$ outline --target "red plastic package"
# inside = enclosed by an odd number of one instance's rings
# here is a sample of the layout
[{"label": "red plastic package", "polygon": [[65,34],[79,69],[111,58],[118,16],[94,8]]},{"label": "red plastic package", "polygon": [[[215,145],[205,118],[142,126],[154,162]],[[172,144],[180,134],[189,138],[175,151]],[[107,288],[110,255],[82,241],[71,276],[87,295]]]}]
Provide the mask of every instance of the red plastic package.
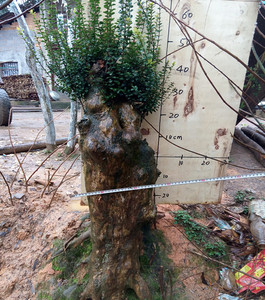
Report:
[{"label": "red plastic package", "polygon": [[265,275],[265,249],[264,249],[247,264],[239,271],[241,271],[250,275],[256,278],[258,279],[256,279],[255,279],[244,274],[239,272],[235,273],[235,277],[237,285],[241,288],[238,293],[240,293],[248,289],[253,293],[256,294],[263,290],[265,290],[265,285],[261,281],[257,280],[263,278]]}]

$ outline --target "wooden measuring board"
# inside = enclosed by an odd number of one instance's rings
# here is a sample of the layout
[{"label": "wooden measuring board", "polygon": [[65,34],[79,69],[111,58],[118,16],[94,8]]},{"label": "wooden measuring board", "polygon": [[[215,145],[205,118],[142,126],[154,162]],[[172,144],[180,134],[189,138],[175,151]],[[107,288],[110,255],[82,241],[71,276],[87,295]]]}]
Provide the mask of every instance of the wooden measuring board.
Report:
[{"label": "wooden measuring board", "polygon": [[[242,88],[246,71],[244,67],[221,49],[201,37],[199,33],[214,41],[231,52],[247,64],[258,10],[258,1],[208,0],[168,0],[162,2],[182,21],[194,28],[198,33],[187,28],[187,36],[181,31],[171,16],[162,11],[163,34],[161,57],[171,54],[165,59],[174,64],[171,76],[176,91],[164,102],[159,111],[147,117],[148,121],[165,137],[170,141],[180,146],[194,151],[203,155],[194,154],[176,147],[163,138],[148,124],[144,122],[142,128],[142,135],[155,150],[158,168],[162,172],[157,182],[160,183],[225,176],[226,165],[209,158],[212,157],[224,162],[228,161],[232,140],[231,133],[233,133],[237,115],[221,99],[207,78],[205,72],[225,101],[237,111],[240,103],[240,97],[228,80],[216,67]],[[173,187],[155,188],[155,197],[156,203],[210,203],[218,202],[221,197],[223,182],[211,182],[203,184],[197,184]],[[194,45],[200,56],[196,57],[190,43]],[[211,64],[202,58],[206,58]]]}]

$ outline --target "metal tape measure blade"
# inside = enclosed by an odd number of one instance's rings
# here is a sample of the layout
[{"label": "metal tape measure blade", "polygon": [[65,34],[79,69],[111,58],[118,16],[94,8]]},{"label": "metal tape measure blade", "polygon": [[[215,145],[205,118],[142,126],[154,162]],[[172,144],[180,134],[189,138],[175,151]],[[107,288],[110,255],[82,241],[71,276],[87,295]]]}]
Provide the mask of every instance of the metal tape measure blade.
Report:
[{"label": "metal tape measure blade", "polygon": [[141,186],[129,187],[114,189],[98,191],[83,193],[72,196],[74,198],[86,196],[91,196],[107,194],[120,192],[124,192],[138,190],[155,188],[172,186],[197,183],[213,182],[218,181],[233,180],[251,178],[260,177],[264,177],[265,173],[254,173],[256,174],[251,174],[239,175],[223,177],[211,178],[203,179],[199,179],[184,181],[175,182],[158,184],[145,185]]}]

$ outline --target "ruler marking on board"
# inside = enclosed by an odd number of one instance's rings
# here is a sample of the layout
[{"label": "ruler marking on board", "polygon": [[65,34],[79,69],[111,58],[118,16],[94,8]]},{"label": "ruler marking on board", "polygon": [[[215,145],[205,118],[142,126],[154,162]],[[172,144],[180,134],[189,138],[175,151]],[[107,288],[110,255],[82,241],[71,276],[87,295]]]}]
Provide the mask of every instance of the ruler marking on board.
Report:
[{"label": "ruler marking on board", "polygon": [[[162,116],[166,116],[168,114],[163,113],[163,101],[160,105],[159,121],[158,128],[158,133],[159,131],[158,138],[157,147],[156,162],[157,166],[158,164],[159,156],[160,144],[160,140],[159,140],[162,136],[160,135],[162,120]],[[168,23],[167,34],[166,51],[165,62],[165,66],[166,66],[168,59],[169,43],[170,43],[174,42],[169,40],[170,37],[171,21],[172,18],[170,14],[168,16]],[[173,2],[173,0],[170,0],[170,10],[172,10]]]},{"label": "ruler marking on board", "polygon": [[[162,122],[163,122],[162,117],[165,117],[167,114],[163,112],[163,101],[160,105],[159,113],[158,126],[158,133],[156,149],[156,166],[160,165],[159,164],[160,143],[160,138],[162,138],[161,132]],[[172,41],[170,41],[170,36],[171,22],[172,17],[169,13],[168,18],[167,39],[166,46],[165,67],[166,66],[168,59],[169,46],[170,42],[174,42]],[[170,0],[170,10],[172,10],[173,2],[173,0]],[[157,196],[155,192],[155,191],[153,193],[155,201]]]},{"label": "ruler marking on board", "polygon": [[107,194],[120,192],[135,191],[135,190],[150,189],[155,188],[172,186],[190,184],[198,183],[213,182],[218,181],[233,180],[250,178],[261,177],[265,177],[265,173],[255,173],[253,174],[249,174],[232,176],[222,177],[203,179],[199,179],[183,181],[175,182],[168,183],[154,184],[139,186],[121,188],[106,190],[83,193],[72,196],[72,198],[74,198],[86,196],[91,196]]}]

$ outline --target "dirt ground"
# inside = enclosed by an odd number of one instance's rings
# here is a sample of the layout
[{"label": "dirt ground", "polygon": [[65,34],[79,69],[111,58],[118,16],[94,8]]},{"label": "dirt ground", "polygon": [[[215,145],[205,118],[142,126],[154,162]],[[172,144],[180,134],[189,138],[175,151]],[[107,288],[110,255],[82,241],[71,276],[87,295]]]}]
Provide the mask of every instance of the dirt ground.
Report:
[{"label": "dirt ground", "polygon": [[[49,159],[42,163],[47,156],[45,151],[17,154],[22,166],[19,171],[19,164],[14,154],[0,156],[0,170],[11,187],[13,205],[12,206],[7,187],[2,177],[0,177],[0,300],[17,299],[36,299],[36,284],[47,279],[55,273],[50,264],[44,266],[50,255],[54,239],[60,238],[66,240],[72,236],[81,225],[81,217],[87,213],[87,206],[80,206],[80,199],[74,200],[70,196],[81,191],[80,174],[81,163],[78,151],[72,155],[64,162],[63,148],[61,148]],[[175,211],[180,208],[175,205],[158,205],[158,211],[166,216],[157,221],[157,228],[162,230],[169,241],[172,248],[170,256],[174,263],[181,271],[179,278],[186,288],[186,299],[217,299],[219,293],[224,291],[220,288],[218,270],[208,270],[204,265],[196,265],[196,260],[189,251],[194,248],[181,232],[178,226],[173,226],[173,218],[169,211]],[[13,121],[9,132],[7,127],[0,127],[0,147],[10,144],[10,135],[14,144],[33,142],[43,125],[42,115],[38,112],[23,113],[15,112],[13,116]],[[219,205],[229,207],[235,203],[234,197],[238,191],[250,190],[256,199],[265,198],[265,178],[254,178],[246,180],[225,181],[222,203]],[[262,167],[248,150],[234,142],[231,154],[231,163],[253,169],[261,169]],[[57,138],[67,137],[69,112],[54,112]],[[227,175],[232,175],[257,172],[258,171],[241,169],[229,166],[227,170]],[[52,176],[52,183],[41,197],[45,185]],[[65,182],[53,197],[54,189],[61,181]],[[45,131],[38,134],[38,140],[45,140]],[[207,284],[202,279],[202,274],[206,278]],[[28,189],[24,186],[28,179]]]}]

